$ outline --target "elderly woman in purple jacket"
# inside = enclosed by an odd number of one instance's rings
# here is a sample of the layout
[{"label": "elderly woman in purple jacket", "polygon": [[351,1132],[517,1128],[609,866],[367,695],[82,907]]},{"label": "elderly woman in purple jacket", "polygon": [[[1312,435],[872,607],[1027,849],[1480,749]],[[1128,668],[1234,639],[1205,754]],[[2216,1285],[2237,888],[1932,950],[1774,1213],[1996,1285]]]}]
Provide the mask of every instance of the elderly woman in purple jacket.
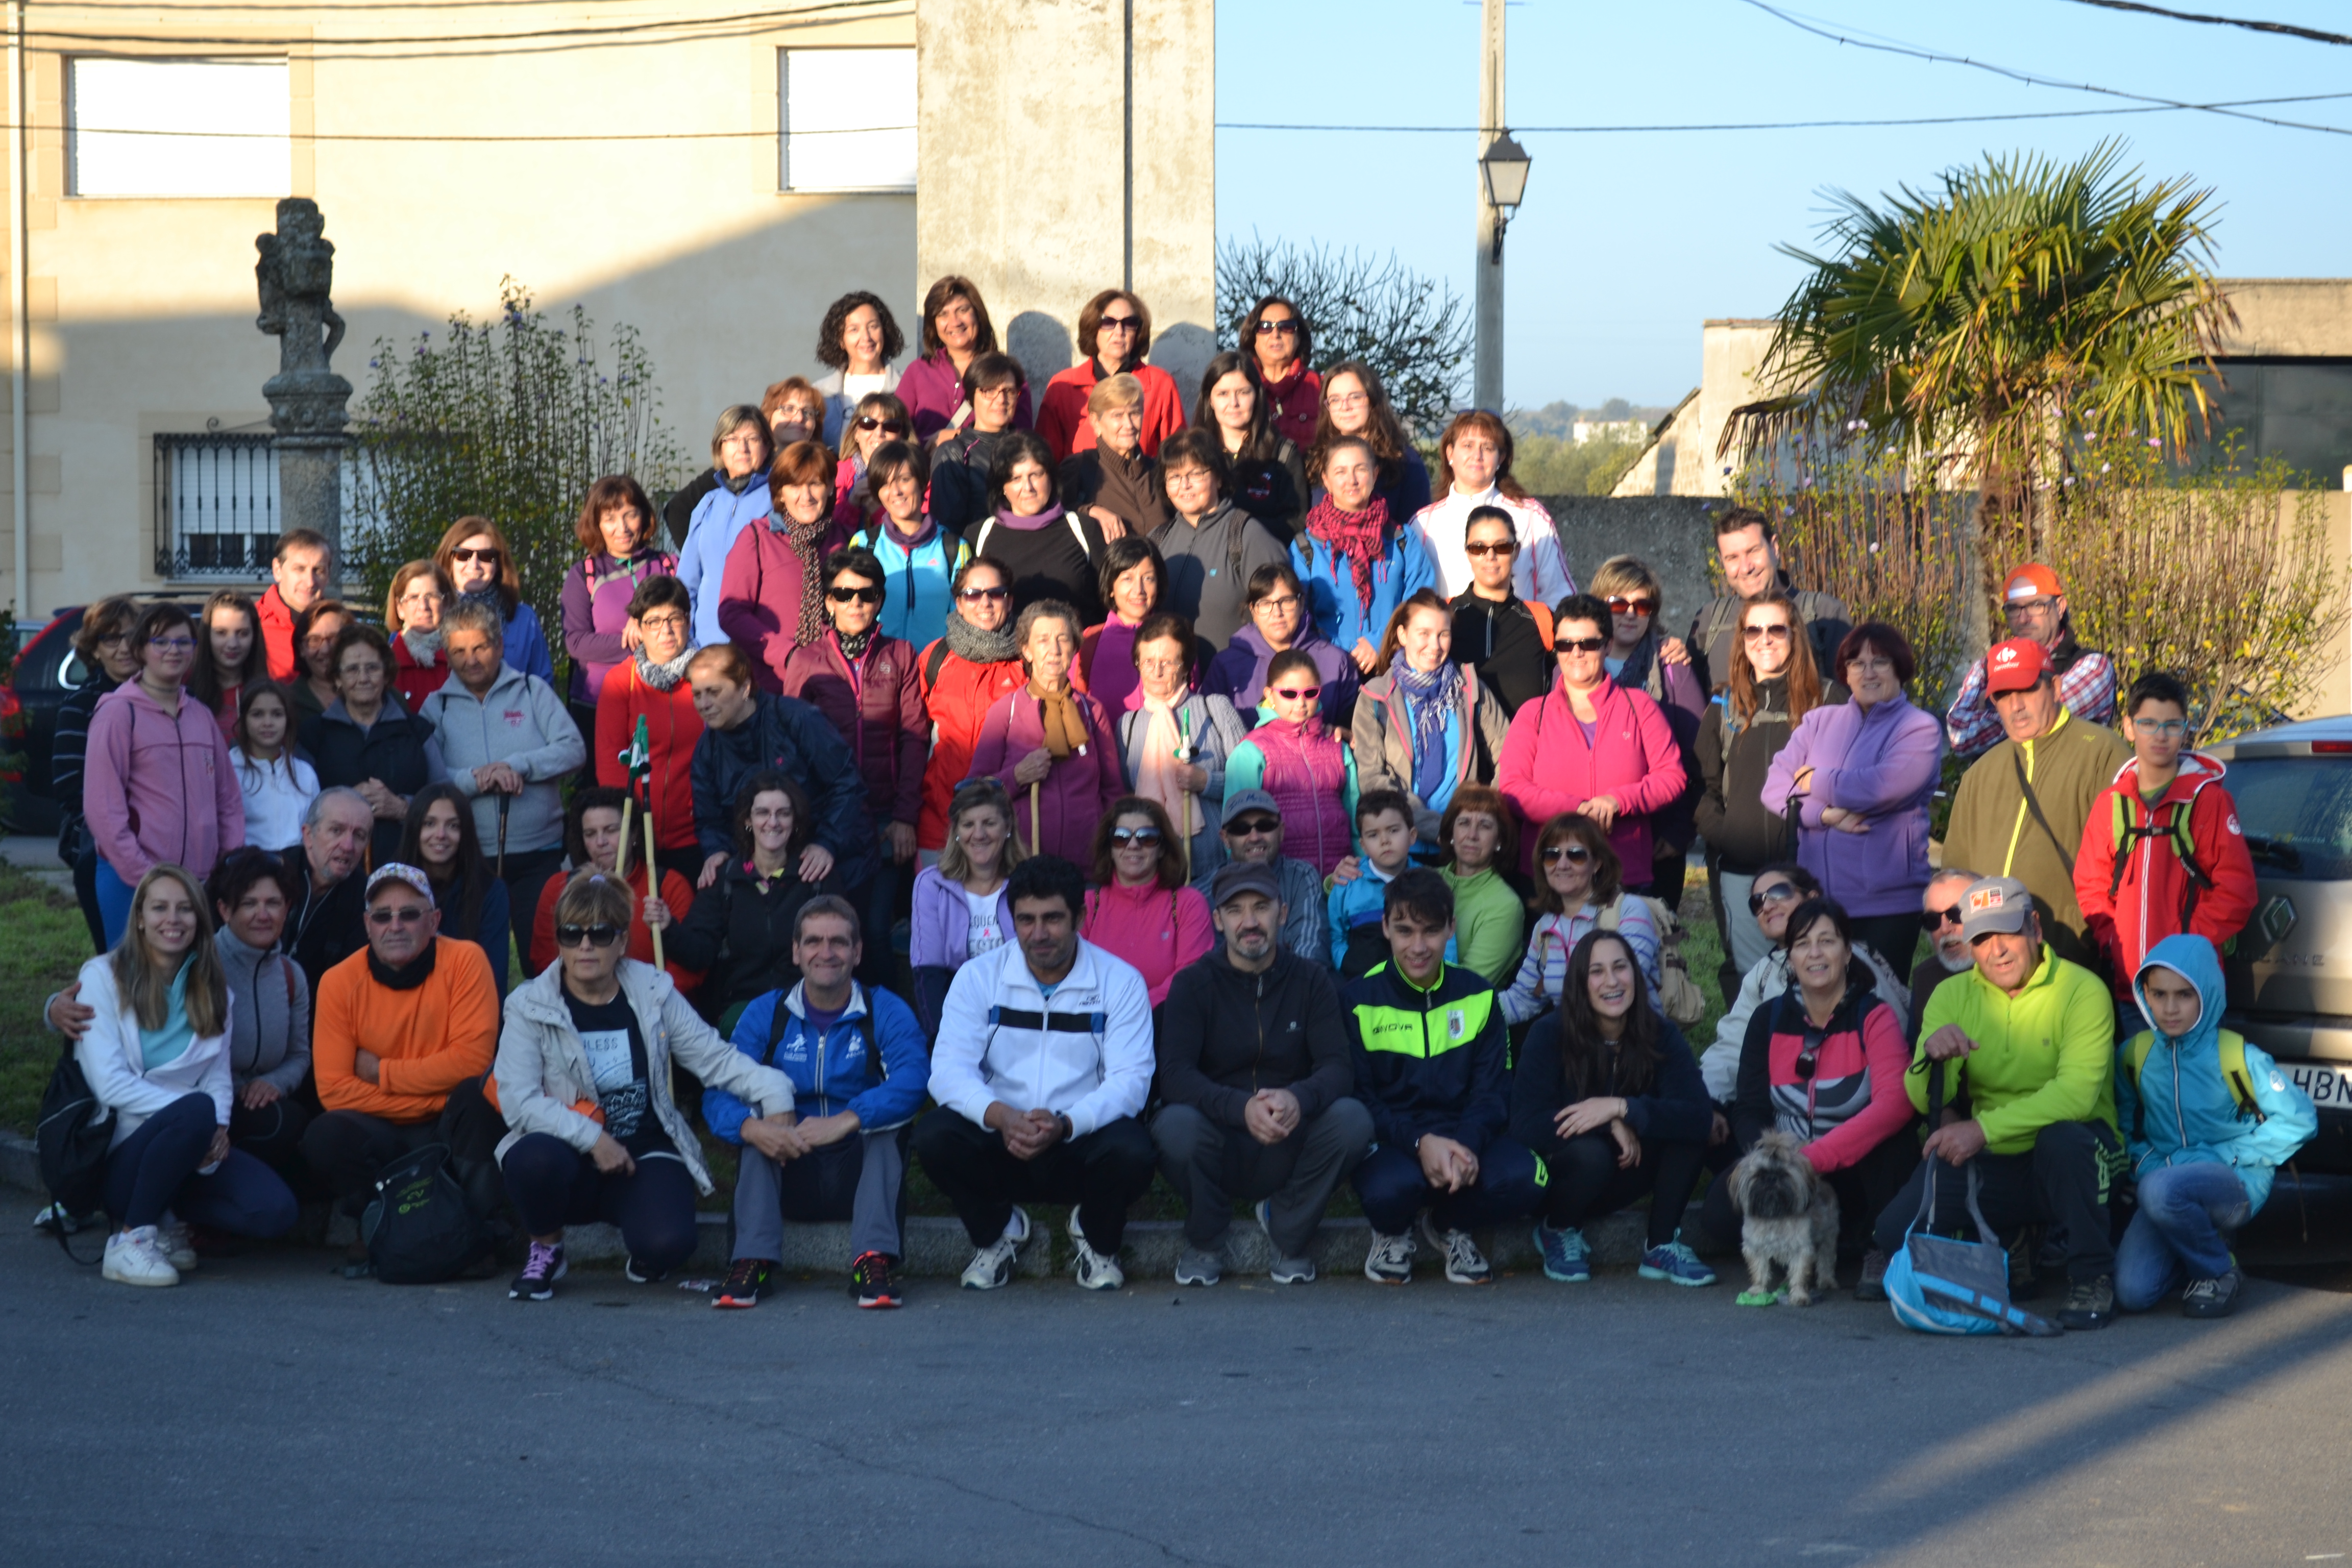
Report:
[{"label": "elderly woman in purple jacket", "polygon": [[1918,937],[1919,900],[1931,876],[1927,857],[1930,804],[1937,784],[1945,740],[1939,720],[1909,703],[1903,690],[1916,673],[1916,656],[1903,634],[1885,623],[1867,622],[1849,631],[1835,655],[1836,674],[1852,694],[1848,703],[1820,707],[1809,711],[1769,768],[1760,800],[1770,812],[1797,811],[1799,860],[1852,915],[1854,941],[1874,949],[1907,981]]}]

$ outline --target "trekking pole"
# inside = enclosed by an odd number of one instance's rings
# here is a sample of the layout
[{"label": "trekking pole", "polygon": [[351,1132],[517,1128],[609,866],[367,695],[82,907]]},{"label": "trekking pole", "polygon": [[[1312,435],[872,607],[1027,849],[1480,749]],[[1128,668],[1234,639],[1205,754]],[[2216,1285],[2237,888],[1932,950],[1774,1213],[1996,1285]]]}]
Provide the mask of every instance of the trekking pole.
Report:
[{"label": "trekking pole", "polygon": [[1026,847],[1026,853],[1033,856],[1038,853],[1038,841],[1041,836],[1040,822],[1040,782],[1033,781],[1030,786],[1030,801],[1032,811],[1032,828],[1031,842]]},{"label": "trekking pole", "polygon": [[497,876],[503,882],[506,875],[506,848],[509,811],[513,797],[502,791],[498,796]]},{"label": "trekking pole", "polygon": [[632,810],[635,804],[633,791],[625,797],[622,810],[614,876],[625,884],[626,868],[630,847],[630,832]]},{"label": "trekking pole", "polygon": [[[645,863],[649,896],[657,896],[659,891],[658,877],[660,873],[656,859],[656,830],[653,819],[649,790],[647,803],[641,817],[645,840]],[[653,927],[650,932],[656,968],[666,968],[662,929]]]}]

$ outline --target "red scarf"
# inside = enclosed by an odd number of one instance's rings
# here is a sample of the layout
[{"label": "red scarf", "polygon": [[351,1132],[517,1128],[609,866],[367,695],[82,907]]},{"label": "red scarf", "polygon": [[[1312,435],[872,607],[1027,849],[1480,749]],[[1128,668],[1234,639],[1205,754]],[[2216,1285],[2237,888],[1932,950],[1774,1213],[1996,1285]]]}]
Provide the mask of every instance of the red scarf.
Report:
[{"label": "red scarf", "polygon": [[1360,608],[1369,613],[1372,604],[1374,567],[1385,554],[1388,512],[1386,499],[1375,496],[1363,510],[1351,512],[1339,509],[1328,495],[1307,513],[1304,522],[1306,532],[1331,552],[1349,563]]}]

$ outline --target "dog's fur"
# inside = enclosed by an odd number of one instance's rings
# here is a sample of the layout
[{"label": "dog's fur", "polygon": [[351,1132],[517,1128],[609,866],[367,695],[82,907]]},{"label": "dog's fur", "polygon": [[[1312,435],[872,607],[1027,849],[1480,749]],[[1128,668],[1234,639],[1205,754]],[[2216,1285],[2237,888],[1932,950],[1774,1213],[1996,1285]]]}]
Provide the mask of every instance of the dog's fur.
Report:
[{"label": "dog's fur", "polygon": [[1776,1261],[1788,1271],[1788,1300],[1800,1307],[1811,1305],[1813,1289],[1834,1289],[1836,1247],[1840,1220],[1838,1201],[1832,1188],[1812,1169],[1795,1136],[1777,1131],[1764,1133],[1729,1173],[1731,1202],[1743,1219],[1741,1247],[1754,1292],[1769,1292]]}]

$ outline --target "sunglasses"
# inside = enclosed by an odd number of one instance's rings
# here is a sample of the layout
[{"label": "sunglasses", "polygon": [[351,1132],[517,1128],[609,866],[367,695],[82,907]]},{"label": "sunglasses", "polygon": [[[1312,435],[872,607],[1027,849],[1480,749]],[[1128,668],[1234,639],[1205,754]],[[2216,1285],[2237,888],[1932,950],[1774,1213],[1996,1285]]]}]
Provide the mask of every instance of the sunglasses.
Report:
[{"label": "sunglasses", "polygon": [[405,905],[396,909],[373,909],[367,911],[367,920],[371,925],[388,928],[396,922],[404,926],[416,924],[422,921],[428,911],[417,905]]},{"label": "sunglasses", "polygon": [[1229,837],[1270,836],[1280,831],[1279,819],[1265,817],[1252,817],[1225,825],[1223,831]]},{"label": "sunglasses", "polygon": [[1319,686],[1303,689],[1285,688],[1273,689],[1273,694],[1282,700],[1291,701],[1318,700],[1324,689]]},{"label": "sunglasses", "polygon": [[884,601],[884,590],[876,584],[861,587],[836,586],[827,589],[827,598],[836,604],[860,603],[877,605]]},{"label": "sunglasses", "polygon": [[1790,628],[1785,622],[1766,625],[1743,626],[1742,631],[1743,638],[1748,641],[1789,641],[1790,637]]},{"label": "sunglasses", "polygon": [[1260,320],[1255,330],[1259,335],[1270,335],[1276,334],[1297,336],[1299,330],[1299,323],[1294,319],[1282,321]]},{"label": "sunglasses", "polygon": [[1810,1083],[1815,1076],[1819,1055],[1825,1041],[1825,1032],[1809,1027],[1804,1037],[1802,1047],[1793,1064],[1794,1074],[1801,1081]]},{"label": "sunglasses", "polygon": [[1612,615],[1631,615],[1647,616],[1654,614],[1658,601],[1649,597],[1631,597],[1612,595],[1605,601]]},{"label": "sunglasses", "polygon": [[460,547],[453,550],[450,554],[453,563],[477,563],[495,566],[501,560],[501,551],[494,547],[473,548]]},{"label": "sunglasses", "polygon": [[1114,846],[1125,846],[1157,847],[1161,841],[1161,833],[1155,827],[1130,828],[1116,827],[1110,831],[1109,839]]},{"label": "sunglasses", "polygon": [[1932,935],[1947,925],[1960,925],[1963,919],[1959,908],[1956,905],[1948,909],[1941,910],[1924,911],[1920,917],[1923,929]]},{"label": "sunglasses", "polygon": [[1498,556],[1507,557],[1516,554],[1519,547],[1515,539],[1500,542],[1467,542],[1463,546],[1465,556],[1475,559],[1479,559]]},{"label": "sunglasses", "polygon": [[1576,638],[1562,637],[1556,639],[1554,646],[1555,652],[1562,654],[1571,652],[1589,653],[1601,652],[1607,645],[1607,639],[1597,637]]},{"label": "sunglasses", "polygon": [[1799,896],[1798,889],[1791,883],[1780,883],[1761,891],[1751,891],[1747,900],[1748,907],[1751,914],[1760,913],[1768,903],[1793,902]]},{"label": "sunglasses", "polygon": [[1102,329],[1124,331],[1133,331],[1139,328],[1139,318],[1135,316],[1110,317],[1107,315],[1099,318],[1098,327]]},{"label": "sunglasses", "polygon": [[578,947],[584,942],[599,948],[613,946],[621,940],[623,933],[620,928],[608,923],[598,923],[593,925],[562,924],[556,926],[555,936],[560,948]]},{"label": "sunglasses", "polygon": [[1591,852],[1586,846],[1576,844],[1549,846],[1541,851],[1541,861],[1548,866],[1557,865],[1563,862],[1573,865],[1584,865],[1592,859]]},{"label": "sunglasses", "polygon": [[982,588],[968,588],[958,591],[957,596],[960,601],[970,603],[1002,600],[1008,596],[1009,590],[1003,586]]},{"label": "sunglasses", "polygon": [[909,433],[910,426],[906,421],[895,419],[879,419],[870,416],[862,416],[856,420],[856,428],[861,431],[870,432],[878,430],[893,436],[903,437]]}]

